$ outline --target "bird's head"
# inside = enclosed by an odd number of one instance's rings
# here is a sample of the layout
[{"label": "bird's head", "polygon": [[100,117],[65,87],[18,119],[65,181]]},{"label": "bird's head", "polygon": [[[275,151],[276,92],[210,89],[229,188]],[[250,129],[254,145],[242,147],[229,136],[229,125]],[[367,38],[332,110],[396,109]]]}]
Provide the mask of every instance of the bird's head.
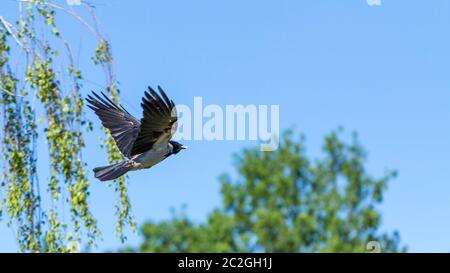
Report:
[{"label": "bird's head", "polygon": [[187,146],[185,146],[175,141],[170,141],[170,143],[173,147],[172,153],[175,154],[177,154],[180,150],[187,149]]}]

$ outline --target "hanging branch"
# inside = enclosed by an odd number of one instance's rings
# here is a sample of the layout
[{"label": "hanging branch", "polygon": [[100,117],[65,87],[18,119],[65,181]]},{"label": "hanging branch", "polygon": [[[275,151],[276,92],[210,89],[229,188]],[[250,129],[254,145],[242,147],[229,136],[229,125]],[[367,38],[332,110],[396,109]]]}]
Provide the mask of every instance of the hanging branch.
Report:
[{"label": "hanging branch", "polygon": [[[110,44],[98,30],[90,24],[72,8],[68,9],[45,0],[19,0],[19,19],[15,26],[0,16],[0,90],[3,120],[2,129],[2,152],[5,157],[0,195],[0,216],[3,209],[8,213],[10,225],[17,225],[17,240],[22,251],[42,252],[54,252],[77,251],[85,235],[89,245],[93,245],[100,234],[97,223],[89,207],[89,182],[87,178],[86,166],[82,159],[82,151],[85,146],[83,133],[92,130],[92,124],[83,116],[84,102],[80,91],[83,79],[82,73],[75,64],[70,44],[63,38],[55,23],[55,11],[61,11],[73,17],[92,33],[98,44],[93,59],[94,64],[102,66],[106,81],[106,89],[117,102],[119,93],[115,76]],[[36,150],[37,127],[34,104],[36,98],[45,114],[44,132],[48,146],[50,165],[47,190],[51,202],[49,208],[43,210],[41,202],[41,195],[36,166]],[[127,225],[136,227],[130,209],[130,204],[127,194],[125,181],[122,177],[115,184],[120,197],[116,206],[118,215],[117,230],[119,237],[124,240],[123,228]],[[10,56],[9,38],[14,41],[18,49],[24,52],[25,58],[24,76],[16,76],[9,70]],[[110,162],[121,160],[121,155],[108,132],[105,145]],[[67,89],[61,84],[64,74],[55,68],[55,60],[63,60],[65,55],[69,65],[62,69],[67,71],[71,86]],[[50,29],[53,37],[51,41],[60,41],[66,50],[66,54],[60,57],[52,42],[43,35],[46,29]],[[70,204],[70,222],[64,220],[64,203]],[[82,3],[95,20],[93,5]],[[37,22],[43,22],[43,29],[39,31],[36,27]],[[22,81],[24,87],[19,90],[18,85]]]}]

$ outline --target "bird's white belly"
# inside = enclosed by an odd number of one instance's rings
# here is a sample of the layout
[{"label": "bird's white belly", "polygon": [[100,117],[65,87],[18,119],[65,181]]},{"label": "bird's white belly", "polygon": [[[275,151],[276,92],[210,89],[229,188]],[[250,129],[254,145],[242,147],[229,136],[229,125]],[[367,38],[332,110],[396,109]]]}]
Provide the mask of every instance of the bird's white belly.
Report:
[{"label": "bird's white belly", "polygon": [[165,155],[166,155],[170,152],[168,147],[167,146],[156,150],[150,150],[139,155],[134,159],[135,165],[135,169],[139,169],[148,168],[160,162],[165,159]]}]

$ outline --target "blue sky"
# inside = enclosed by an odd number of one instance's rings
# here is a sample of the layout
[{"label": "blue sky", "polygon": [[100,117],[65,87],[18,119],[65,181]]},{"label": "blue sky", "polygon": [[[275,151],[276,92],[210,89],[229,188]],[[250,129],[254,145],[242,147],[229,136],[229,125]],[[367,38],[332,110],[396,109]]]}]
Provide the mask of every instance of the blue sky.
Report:
[{"label": "blue sky", "polygon": [[[192,105],[194,96],[202,96],[204,104],[280,104],[280,124],[282,129],[293,128],[306,135],[308,155],[320,157],[322,137],[339,126],[344,126],[346,137],[353,131],[358,132],[360,140],[369,153],[368,170],[376,177],[388,170],[399,170],[399,176],[390,184],[380,209],[383,217],[382,231],[399,230],[403,244],[408,245],[410,251],[427,252],[433,251],[446,252],[450,251],[450,237],[446,235],[450,227],[450,123],[450,2],[446,0],[382,0],[382,6],[368,6],[365,0],[338,1],[332,0],[228,1],[155,1],[93,0],[97,5],[97,13],[112,42],[124,105],[134,114],[140,118],[140,98],[148,84],[161,85],[177,103]],[[187,215],[198,221],[203,221],[208,213],[221,202],[217,177],[224,172],[233,172],[232,154],[247,146],[257,144],[247,141],[188,141],[189,150],[169,159],[150,170],[130,173],[129,191],[134,213],[138,222],[170,218],[170,209],[187,205]],[[114,206],[116,198],[113,188],[95,180],[90,172],[92,180],[91,204],[104,236],[97,250],[116,249],[121,246],[114,234]],[[81,43],[79,61],[86,78],[97,83],[103,83],[102,74],[88,63],[94,46],[91,37],[75,20],[58,18],[68,39]],[[105,152],[99,149],[97,131],[88,135],[85,156],[89,169],[106,163]],[[9,229],[0,223],[0,251],[16,251],[17,247]],[[17,2],[4,0],[0,9],[0,14],[13,21]],[[129,232],[127,245],[137,245],[140,236]],[[83,94],[99,87],[85,83]],[[43,141],[40,146],[40,154],[46,155],[46,147]],[[46,171],[45,155],[38,165]],[[87,115],[98,126],[99,122],[91,112]]]}]

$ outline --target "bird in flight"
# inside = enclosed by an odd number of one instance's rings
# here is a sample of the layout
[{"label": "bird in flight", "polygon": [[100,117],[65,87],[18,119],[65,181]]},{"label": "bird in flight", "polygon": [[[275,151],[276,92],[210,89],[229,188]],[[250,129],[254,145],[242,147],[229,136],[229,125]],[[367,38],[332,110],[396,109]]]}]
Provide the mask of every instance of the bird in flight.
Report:
[{"label": "bird in flight", "polygon": [[143,117],[140,121],[134,117],[121,105],[119,106],[102,93],[103,98],[94,92],[92,97],[90,94],[86,99],[89,104],[88,107],[92,109],[100,119],[103,126],[109,130],[118,147],[121,152],[127,159],[121,162],[107,166],[94,168],[95,177],[102,181],[112,180],[121,176],[130,171],[150,168],[170,156],[187,147],[175,141],[170,140],[177,130],[177,114],[174,102],[168,98],[164,91],[158,86],[159,94],[149,86],[142,99]]}]

